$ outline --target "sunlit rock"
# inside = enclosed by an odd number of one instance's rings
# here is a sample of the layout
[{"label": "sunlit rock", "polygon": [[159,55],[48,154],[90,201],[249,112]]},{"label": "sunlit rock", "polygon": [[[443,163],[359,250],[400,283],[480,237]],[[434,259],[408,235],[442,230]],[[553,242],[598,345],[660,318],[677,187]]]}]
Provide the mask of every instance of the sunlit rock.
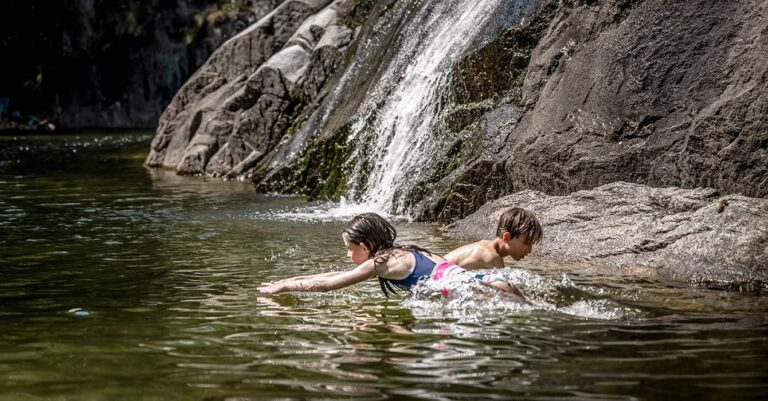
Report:
[{"label": "sunlit rock", "polygon": [[353,37],[353,31],[344,25],[345,14],[350,8],[349,1],[292,0],[284,3],[269,15],[231,39],[215,52],[208,61],[181,89],[163,115],[146,162],[149,166],[174,168],[179,174],[206,174],[233,178],[244,174],[277,145],[289,126],[291,120],[306,104],[307,100],[315,97]]},{"label": "sunlit rock", "polygon": [[639,267],[653,270],[660,277],[703,283],[723,283],[737,285],[754,285],[763,289],[768,288],[768,199],[759,199],[736,195],[721,195],[714,189],[655,188],[643,185],[617,182],[589,190],[578,191],[566,196],[551,196],[535,191],[527,190],[487,203],[467,218],[460,220],[448,231],[452,234],[470,239],[492,239],[499,215],[511,207],[521,207],[534,211],[544,228],[545,239],[534,248],[540,253],[583,259],[604,263],[610,266]]}]

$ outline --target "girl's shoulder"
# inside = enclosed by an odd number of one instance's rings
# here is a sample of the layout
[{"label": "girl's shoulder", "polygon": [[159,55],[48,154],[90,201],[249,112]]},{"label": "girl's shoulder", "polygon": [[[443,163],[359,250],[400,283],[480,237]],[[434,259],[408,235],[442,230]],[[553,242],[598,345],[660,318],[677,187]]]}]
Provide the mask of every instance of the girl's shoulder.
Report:
[{"label": "girl's shoulder", "polygon": [[385,261],[389,261],[395,259],[400,259],[409,255],[413,253],[412,250],[397,248],[391,248],[381,252],[377,255],[379,260]]}]

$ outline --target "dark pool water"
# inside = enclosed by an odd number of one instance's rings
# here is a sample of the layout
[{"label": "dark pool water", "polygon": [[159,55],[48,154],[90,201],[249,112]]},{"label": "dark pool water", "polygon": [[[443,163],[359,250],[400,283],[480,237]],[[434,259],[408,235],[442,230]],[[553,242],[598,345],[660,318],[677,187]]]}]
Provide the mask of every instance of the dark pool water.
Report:
[{"label": "dark pool water", "polygon": [[[763,295],[715,290],[550,262],[535,255],[503,272],[513,278],[534,304],[526,307],[490,294],[471,293],[448,301],[421,295],[384,299],[374,281],[332,293],[258,296],[259,283],[292,275],[351,268],[339,237],[346,207],[310,204],[301,199],[257,194],[249,184],[194,177],[178,177],[169,171],[145,169],[142,165],[152,136],[148,133],[85,133],[77,135],[37,136],[0,135],[0,400],[241,400],[274,399],[514,399],[537,400],[586,399],[676,399],[759,400],[768,398],[768,302]],[[442,254],[459,243],[443,236],[435,226],[397,221],[401,241],[423,244]]]}]

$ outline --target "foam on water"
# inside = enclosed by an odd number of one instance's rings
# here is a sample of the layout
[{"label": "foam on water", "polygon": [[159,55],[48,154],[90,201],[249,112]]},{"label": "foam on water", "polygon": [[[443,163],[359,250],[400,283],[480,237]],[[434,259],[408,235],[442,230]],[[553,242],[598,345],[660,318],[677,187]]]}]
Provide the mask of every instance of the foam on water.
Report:
[{"label": "foam on water", "polygon": [[371,212],[376,213],[390,220],[397,220],[403,218],[388,213],[376,205],[365,203],[360,203],[348,202],[343,196],[339,202],[317,202],[305,206],[293,207],[254,213],[252,217],[265,220],[280,221],[293,221],[314,223],[319,222],[332,222],[347,221],[356,215]]},{"label": "foam on water", "polygon": [[505,268],[492,270],[487,273],[502,275],[516,285],[527,298],[527,302],[523,302],[511,295],[485,285],[468,275],[454,275],[439,281],[426,280],[418,283],[404,303],[418,318],[450,318],[462,321],[481,321],[513,315],[524,315],[539,311],[564,314],[591,319],[611,320],[642,318],[642,313],[639,309],[625,306],[611,299],[610,295],[579,287],[565,275],[559,280],[547,278],[525,270]]}]

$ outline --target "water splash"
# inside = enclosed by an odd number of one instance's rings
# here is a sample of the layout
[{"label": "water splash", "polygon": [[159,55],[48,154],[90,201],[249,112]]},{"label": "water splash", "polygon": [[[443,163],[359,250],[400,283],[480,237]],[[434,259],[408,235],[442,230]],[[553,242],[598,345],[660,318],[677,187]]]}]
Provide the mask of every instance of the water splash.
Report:
[{"label": "water splash", "polygon": [[452,318],[462,322],[473,321],[484,321],[502,318],[511,315],[527,315],[538,311],[563,314],[591,319],[608,320],[635,319],[644,316],[639,309],[624,305],[612,299],[613,294],[578,286],[565,275],[559,280],[547,278],[525,270],[505,268],[492,270],[488,273],[506,277],[526,295],[528,303],[523,302],[508,294],[480,283],[469,275],[454,275],[439,281],[423,281],[414,286],[410,296],[404,301],[404,305],[413,311],[414,315],[420,318]]},{"label": "water splash", "polygon": [[252,218],[275,221],[292,221],[313,223],[324,222],[342,222],[347,221],[356,215],[363,213],[373,212],[391,220],[394,216],[380,209],[376,209],[373,205],[350,202],[343,196],[339,202],[317,202],[304,206],[298,207],[294,207],[268,211],[254,214]]}]

